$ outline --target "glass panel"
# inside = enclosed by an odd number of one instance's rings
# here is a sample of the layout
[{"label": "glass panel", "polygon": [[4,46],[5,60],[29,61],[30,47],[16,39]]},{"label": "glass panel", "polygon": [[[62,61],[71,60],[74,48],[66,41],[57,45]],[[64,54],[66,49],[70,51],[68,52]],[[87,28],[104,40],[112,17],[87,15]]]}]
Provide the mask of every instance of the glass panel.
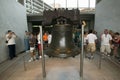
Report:
[{"label": "glass panel", "polygon": [[90,0],[90,6],[91,8],[95,8],[96,0]]},{"label": "glass panel", "polygon": [[[55,4],[55,8],[66,8],[66,1],[67,3],[67,8],[77,8],[77,5],[79,5],[79,8],[88,8],[89,6],[93,8],[94,6],[95,8],[95,1],[97,0],[44,0],[47,4],[52,6],[53,8]],[[90,2],[90,3],[89,4],[89,2]]]}]

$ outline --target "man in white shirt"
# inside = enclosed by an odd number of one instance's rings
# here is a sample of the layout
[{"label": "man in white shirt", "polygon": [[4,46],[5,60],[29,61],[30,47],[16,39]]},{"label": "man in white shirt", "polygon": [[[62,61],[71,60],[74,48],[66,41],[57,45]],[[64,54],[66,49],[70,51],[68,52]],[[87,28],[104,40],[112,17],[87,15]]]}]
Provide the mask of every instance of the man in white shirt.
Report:
[{"label": "man in white shirt", "polygon": [[86,40],[87,39],[88,46],[87,47],[87,51],[91,53],[91,54],[90,58],[93,59],[94,58],[93,54],[96,50],[96,43],[97,37],[94,33],[93,35],[93,30],[90,30],[88,35],[87,36]]},{"label": "man in white shirt", "polygon": [[109,55],[111,51],[110,44],[110,43],[112,39],[111,35],[109,34],[107,29],[105,29],[103,34],[101,36],[101,46],[100,51],[105,54],[106,52],[106,55],[110,56]]},{"label": "man in white shirt", "polygon": [[8,30],[8,33],[6,35],[7,44],[9,49],[9,54],[10,60],[14,58],[15,56],[16,58],[16,52],[15,43],[16,45],[15,40],[16,36],[15,33],[10,30]]},{"label": "man in white shirt", "polygon": [[51,43],[52,37],[51,33],[49,33],[48,38],[48,45],[52,44]]}]

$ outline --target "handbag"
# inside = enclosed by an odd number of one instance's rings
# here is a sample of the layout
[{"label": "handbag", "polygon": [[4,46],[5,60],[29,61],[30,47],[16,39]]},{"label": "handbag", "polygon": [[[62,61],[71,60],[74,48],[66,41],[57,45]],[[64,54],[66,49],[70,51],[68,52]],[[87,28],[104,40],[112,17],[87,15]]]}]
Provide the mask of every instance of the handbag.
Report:
[{"label": "handbag", "polygon": [[6,43],[8,43],[7,39],[5,42]]},{"label": "handbag", "polygon": [[5,43],[8,43],[9,40],[6,40]]}]

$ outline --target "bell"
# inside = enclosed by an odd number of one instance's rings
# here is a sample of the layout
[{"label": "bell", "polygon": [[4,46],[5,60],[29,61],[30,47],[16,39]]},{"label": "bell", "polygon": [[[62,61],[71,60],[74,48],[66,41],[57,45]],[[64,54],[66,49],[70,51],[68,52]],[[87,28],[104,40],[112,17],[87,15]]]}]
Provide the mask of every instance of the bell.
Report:
[{"label": "bell", "polygon": [[80,49],[74,45],[72,37],[72,25],[79,25],[80,23],[80,11],[77,9],[67,10],[69,9],[59,9],[57,10],[45,10],[43,13],[43,21],[42,25],[45,26],[53,25],[52,36],[52,41],[48,48],[44,51],[46,55],[47,54],[50,58],[51,56],[54,57],[60,57],[64,58],[67,57],[71,57],[71,56],[73,57],[80,53]]},{"label": "bell", "polygon": [[72,37],[72,26],[70,24],[64,23],[66,24],[56,24],[53,26],[52,35],[52,41],[49,47],[45,50],[45,54],[46,54],[50,57],[59,57],[63,58],[70,57],[75,57],[78,53],[79,55],[80,51],[79,48],[74,45]]}]

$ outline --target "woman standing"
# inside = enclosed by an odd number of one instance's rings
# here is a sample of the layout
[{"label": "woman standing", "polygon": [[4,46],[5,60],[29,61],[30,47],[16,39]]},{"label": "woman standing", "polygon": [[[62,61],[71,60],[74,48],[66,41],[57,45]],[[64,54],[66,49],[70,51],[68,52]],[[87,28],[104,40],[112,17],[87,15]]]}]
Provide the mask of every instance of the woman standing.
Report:
[{"label": "woman standing", "polygon": [[8,46],[9,50],[9,54],[10,60],[14,58],[15,56],[16,58],[16,48],[15,47],[16,43],[15,42],[16,34],[10,30],[8,30],[8,33],[6,35],[6,42]]},{"label": "woman standing", "polygon": [[29,32],[25,31],[24,39],[25,51],[29,50],[30,49],[29,40]]}]

